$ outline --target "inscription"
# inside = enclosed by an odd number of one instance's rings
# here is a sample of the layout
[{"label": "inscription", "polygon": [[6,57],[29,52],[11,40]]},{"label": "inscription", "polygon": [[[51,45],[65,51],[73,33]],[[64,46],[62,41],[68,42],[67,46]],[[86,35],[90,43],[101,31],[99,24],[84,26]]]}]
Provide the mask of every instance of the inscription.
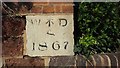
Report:
[{"label": "inscription", "polygon": [[58,20],[60,21],[59,24],[60,26],[65,27],[67,24],[67,20],[63,18]]},{"label": "inscription", "polygon": [[49,26],[50,28],[51,24],[55,24],[51,21],[54,19],[51,19],[46,22],[46,24],[48,24],[48,28]]},{"label": "inscription", "polygon": [[[32,48],[34,52],[37,48],[34,47],[37,46],[38,46],[38,50],[43,51],[47,50],[48,45],[47,44],[45,41],[43,44],[39,44],[37,45],[36,43],[36,46],[34,42],[33,44],[33,48]],[[60,49],[62,45],[59,45],[61,44],[57,41],[56,41],[52,43],[52,46],[53,50],[59,50]],[[64,44],[64,49],[67,49],[68,43],[68,41],[65,41]]]},{"label": "inscription", "polygon": [[72,55],[74,54],[73,49],[74,45],[73,32],[74,29],[73,24],[73,15],[42,15],[38,16],[26,16],[26,33],[27,39],[26,48],[27,46],[26,54],[32,56],[49,56],[66,55]]}]

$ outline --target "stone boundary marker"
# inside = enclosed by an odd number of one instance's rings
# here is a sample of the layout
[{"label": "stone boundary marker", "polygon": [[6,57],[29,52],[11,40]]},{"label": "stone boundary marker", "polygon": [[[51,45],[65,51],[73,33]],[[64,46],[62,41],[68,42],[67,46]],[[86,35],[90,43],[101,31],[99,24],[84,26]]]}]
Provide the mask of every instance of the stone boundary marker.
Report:
[{"label": "stone boundary marker", "polygon": [[57,55],[61,56],[65,55],[67,56],[74,55],[73,48],[74,50],[74,38],[73,34],[74,30],[73,14],[65,14],[67,15],[63,14],[64,15],[60,14],[42,14],[40,15],[30,16],[26,16],[26,44],[24,46],[26,47],[25,52],[26,52],[25,55],[36,56],[59,56]]},{"label": "stone boundary marker", "polygon": [[32,15],[49,14],[66,14],[64,15],[68,14],[72,14],[74,13],[74,9],[73,8],[74,4],[71,2],[65,2],[67,3],[61,2],[55,2],[57,3],[51,2],[33,2],[33,6],[31,3],[23,3],[19,4],[16,2],[14,2],[15,6],[10,7],[14,10],[14,13],[12,14],[7,14],[6,9],[8,12],[12,12],[7,9],[7,8],[2,10],[3,15],[2,16],[2,61],[0,60],[2,63],[2,68],[44,68],[48,67],[51,68],[55,67],[60,68],[80,68],[94,68],[92,67],[96,68],[100,67],[105,68],[120,68],[120,53],[108,54],[101,54],[92,56],[86,60],[86,58],[85,57],[81,55],[73,56],[50,56],[46,57],[36,56],[32,57],[27,55],[24,55],[25,48],[24,46],[26,42],[25,41],[26,39],[24,38],[26,34],[25,35],[26,29],[26,16],[28,15]]}]

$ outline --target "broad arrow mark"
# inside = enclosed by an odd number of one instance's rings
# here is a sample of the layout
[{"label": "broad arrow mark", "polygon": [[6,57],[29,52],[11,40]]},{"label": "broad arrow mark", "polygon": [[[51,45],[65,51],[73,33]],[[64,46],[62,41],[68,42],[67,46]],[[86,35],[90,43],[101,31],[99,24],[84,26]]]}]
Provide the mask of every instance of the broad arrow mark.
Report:
[{"label": "broad arrow mark", "polygon": [[48,20],[46,23],[46,25],[47,23],[50,28],[51,24],[55,24],[50,20],[54,20],[52,19]]}]

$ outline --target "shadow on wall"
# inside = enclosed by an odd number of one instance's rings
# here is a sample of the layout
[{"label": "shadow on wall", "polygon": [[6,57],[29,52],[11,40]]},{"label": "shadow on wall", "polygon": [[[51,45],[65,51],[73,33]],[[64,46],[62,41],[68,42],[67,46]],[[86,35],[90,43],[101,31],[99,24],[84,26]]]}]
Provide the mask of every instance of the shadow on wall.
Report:
[{"label": "shadow on wall", "polygon": [[9,14],[21,12],[25,12],[29,10],[33,7],[33,3],[31,2],[3,2],[2,5],[3,6],[2,10],[2,14],[7,14],[5,13]]}]

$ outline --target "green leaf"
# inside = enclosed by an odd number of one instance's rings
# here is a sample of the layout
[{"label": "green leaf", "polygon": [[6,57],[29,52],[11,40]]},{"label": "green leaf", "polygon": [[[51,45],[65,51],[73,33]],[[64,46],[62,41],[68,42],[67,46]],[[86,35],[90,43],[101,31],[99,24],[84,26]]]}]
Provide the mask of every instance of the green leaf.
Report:
[{"label": "green leaf", "polygon": [[88,23],[92,21],[90,20],[85,21],[88,22]]}]

